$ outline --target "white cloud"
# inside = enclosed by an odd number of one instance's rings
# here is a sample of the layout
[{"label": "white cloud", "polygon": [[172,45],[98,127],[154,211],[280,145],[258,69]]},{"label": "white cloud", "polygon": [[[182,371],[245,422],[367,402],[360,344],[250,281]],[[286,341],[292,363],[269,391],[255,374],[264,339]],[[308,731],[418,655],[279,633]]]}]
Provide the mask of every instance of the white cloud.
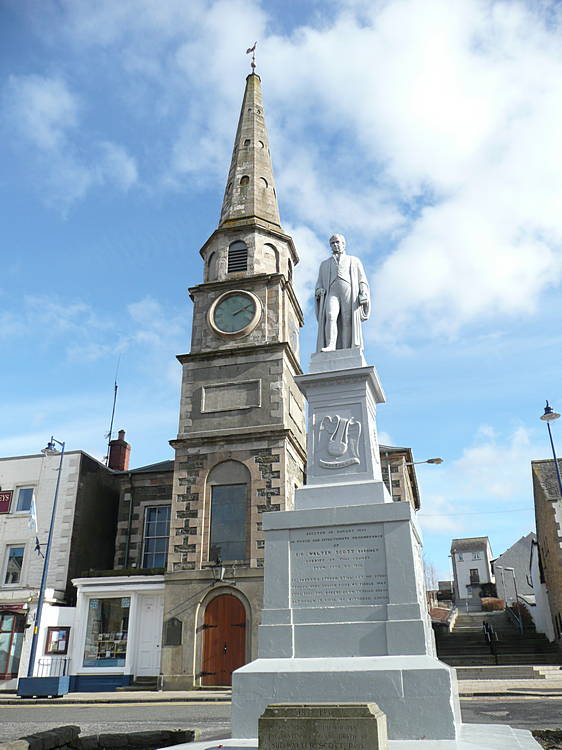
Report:
[{"label": "white cloud", "polygon": [[9,76],[7,92],[8,106],[12,111],[13,121],[17,122],[19,134],[24,136],[40,149],[52,150],[62,146],[67,136],[67,132],[77,126],[79,105],[77,97],[71,93],[65,81],[61,78],[36,75]]},{"label": "white cloud", "polygon": [[101,155],[101,159],[99,169],[99,179],[101,183],[106,182],[113,183],[123,190],[127,190],[138,181],[138,171],[135,159],[131,157],[123,147],[117,144],[106,141],[99,144]]},{"label": "white cloud", "polygon": [[[349,234],[349,250],[361,255],[374,272],[375,314],[371,321],[371,335],[389,340],[421,334],[454,336],[467,324],[491,318],[532,315],[544,291],[562,279],[562,178],[561,13],[552,4],[479,0],[398,0],[372,3],[352,0],[331,5],[305,25],[280,34],[274,10],[253,0],[127,0],[92,3],[66,0],[50,7],[50,35],[94,56],[99,45],[118,57],[124,77],[112,81],[133,108],[144,95],[147,114],[155,107],[167,135],[158,145],[163,170],[153,179],[161,186],[179,186],[182,181],[222,183],[225,178],[245,70],[244,45],[259,38],[258,58],[281,200],[290,224],[309,229],[309,237],[328,237],[335,227]],[[46,121],[33,137],[42,148],[61,149],[83,111],[60,78],[42,79],[20,80],[21,104],[29,103],[25,129],[44,111]],[[103,167],[96,172],[70,149],[61,154],[59,179],[78,197],[102,179],[126,189],[138,181],[136,158],[115,144]]]},{"label": "white cloud", "polygon": [[87,137],[85,145],[81,140],[81,104],[77,96],[62,78],[36,75],[14,75],[9,78],[5,92],[6,110],[4,116],[16,141],[34,147],[38,185],[46,202],[56,205],[64,211],[74,201],[81,198],[94,186],[114,185],[126,191],[139,180],[136,162],[123,146],[110,142]]},{"label": "white cloud", "polygon": [[488,528],[494,516],[487,518],[486,514],[508,508],[532,507],[532,489],[530,463],[536,456],[542,455],[540,447],[533,445],[533,432],[523,426],[516,427],[510,435],[500,435],[490,425],[482,425],[476,433],[472,445],[464,449],[460,458],[438,467],[418,468],[418,477],[421,486],[422,506],[419,516],[423,528],[437,534],[475,535],[466,528]]}]

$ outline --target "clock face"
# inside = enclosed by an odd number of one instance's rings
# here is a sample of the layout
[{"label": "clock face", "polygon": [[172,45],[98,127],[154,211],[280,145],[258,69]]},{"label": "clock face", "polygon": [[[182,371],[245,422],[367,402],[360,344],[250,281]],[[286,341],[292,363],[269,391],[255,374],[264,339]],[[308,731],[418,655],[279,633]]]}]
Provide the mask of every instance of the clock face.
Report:
[{"label": "clock face", "polygon": [[259,317],[258,303],[254,296],[244,292],[236,291],[221,296],[214,304],[210,312],[210,319],[214,327],[219,333],[228,334],[245,333],[250,331],[252,327],[256,324]]}]

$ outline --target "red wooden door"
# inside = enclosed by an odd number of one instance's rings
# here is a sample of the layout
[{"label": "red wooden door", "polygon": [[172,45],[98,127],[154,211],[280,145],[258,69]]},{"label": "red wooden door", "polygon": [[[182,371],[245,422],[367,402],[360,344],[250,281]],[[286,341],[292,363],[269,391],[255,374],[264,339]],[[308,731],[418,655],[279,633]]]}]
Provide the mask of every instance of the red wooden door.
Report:
[{"label": "red wooden door", "polygon": [[203,641],[202,684],[208,686],[224,686],[232,684],[232,672],[245,664],[245,645],[246,619],[244,606],[238,598],[229,594],[225,594],[212,599],[206,608],[203,629]]}]

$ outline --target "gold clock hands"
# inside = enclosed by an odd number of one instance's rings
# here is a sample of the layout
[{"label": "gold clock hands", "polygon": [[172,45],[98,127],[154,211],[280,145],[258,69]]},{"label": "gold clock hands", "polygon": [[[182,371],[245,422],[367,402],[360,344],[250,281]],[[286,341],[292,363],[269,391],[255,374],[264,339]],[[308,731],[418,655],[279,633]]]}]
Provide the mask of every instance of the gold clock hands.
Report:
[{"label": "gold clock hands", "polygon": [[246,310],[250,309],[252,307],[252,303],[248,303],[233,313],[233,316],[238,314],[243,311]]}]

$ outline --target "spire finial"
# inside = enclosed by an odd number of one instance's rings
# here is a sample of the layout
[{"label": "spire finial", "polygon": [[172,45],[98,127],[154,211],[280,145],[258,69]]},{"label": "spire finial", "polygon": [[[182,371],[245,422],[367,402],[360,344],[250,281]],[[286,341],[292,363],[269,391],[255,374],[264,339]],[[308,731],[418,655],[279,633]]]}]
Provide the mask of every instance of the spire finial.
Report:
[{"label": "spire finial", "polygon": [[252,47],[251,47],[246,50],[246,54],[252,54],[251,64],[252,72],[253,74],[255,71],[256,66],[255,57],[255,53],[257,42],[257,40]]}]

